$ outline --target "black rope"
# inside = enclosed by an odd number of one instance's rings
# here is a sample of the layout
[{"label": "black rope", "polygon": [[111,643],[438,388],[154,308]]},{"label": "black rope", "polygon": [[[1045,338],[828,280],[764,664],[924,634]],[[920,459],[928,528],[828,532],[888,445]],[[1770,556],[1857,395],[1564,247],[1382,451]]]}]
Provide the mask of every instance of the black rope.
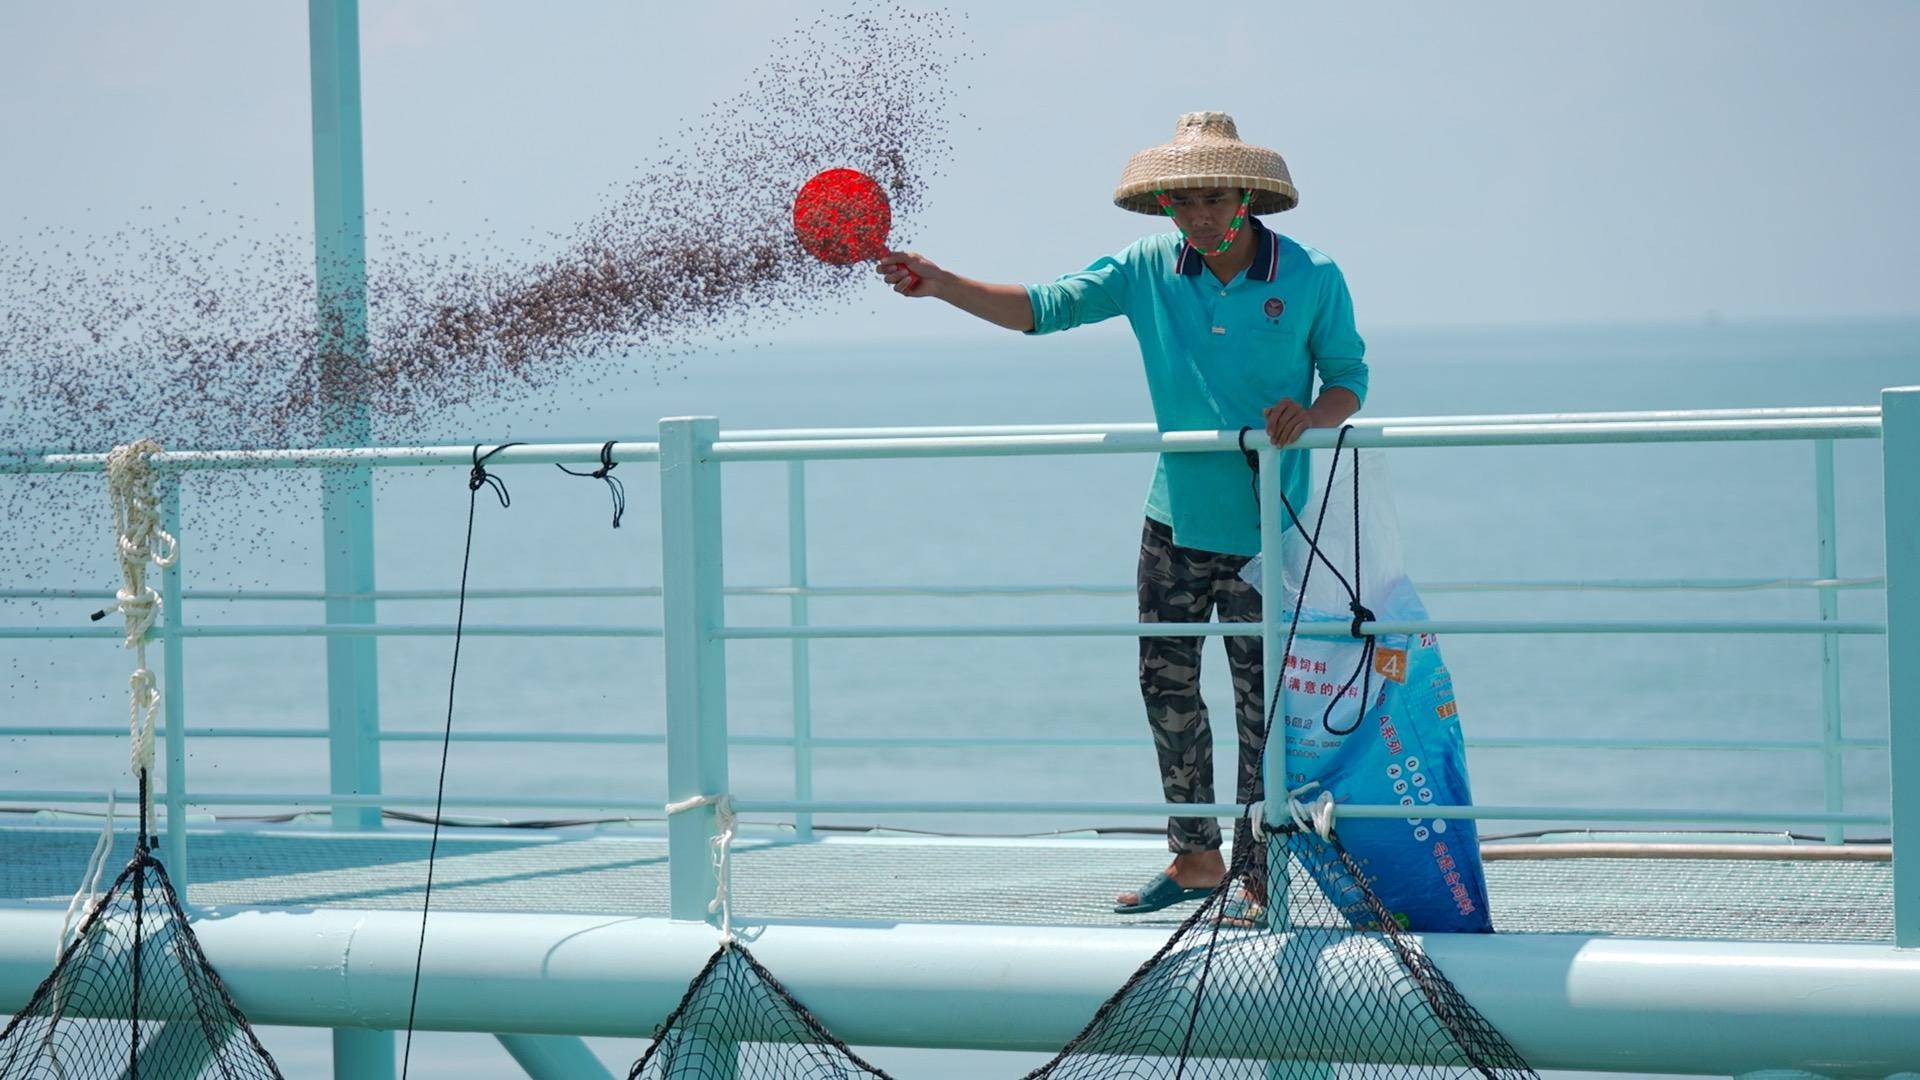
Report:
[{"label": "black rope", "polygon": [[503,508],[511,506],[510,494],[500,478],[486,471],[484,463],[506,448],[522,444],[506,442],[483,454],[479,445],[475,445],[468,483],[470,498],[459,590],[453,653],[449,678],[448,703],[441,750],[419,938],[412,984],[401,1075],[404,1080],[408,1072],[423,962],[427,921],[430,907],[453,717],[459,657],[463,635],[464,615],[478,492],[485,485],[493,490]]},{"label": "black rope", "polygon": [[[1337,436],[1328,480],[1312,532],[1308,534],[1284,492],[1277,493],[1295,526],[1309,546],[1310,554],[1303,571],[1282,657],[1282,671],[1275,678],[1276,691],[1269,703],[1263,732],[1262,763],[1271,739],[1274,718],[1284,691],[1284,669],[1286,661],[1291,655],[1303,609],[1305,596],[1315,561],[1323,562],[1340,580],[1351,596],[1353,590],[1320,550],[1318,542],[1330,504],[1330,496],[1345,438],[1351,429],[1351,425],[1343,425]],[[1263,595],[1263,606],[1268,600]]]},{"label": "black rope", "polygon": [[[1318,561],[1339,580],[1344,591],[1351,593],[1355,590],[1338,568],[1317,544],[1318,528],[1309,542],[1310,553],[1309,558]],[[1260,497],[1258,466],[1258,452],[1246,448],[1246,434],[1256,429],[1244,426],[1238,433],[1240,448],[1254,474],[1252,482],[1252,489],[1257,508]],[[1306,529],[1298,514],[1283,490],[1278,493],[1279,500],[1290,524],[1305,537]],[[1337,466],[1339,447],[1351,425],[1341,428],[1335,448],[1335,461]],[[1321,512],[1322,520],[1326,511],[1324,498]],[[1332,483],[1332,473],[1328,482]]]},{"label": "black rope", "polygon": [[129,1076],[136,1080],[139,1076],[139,1054],[141,1045],[140,1026],[143,968],[143,936],[145,917],[145,877],[143,864],[148,852],[145,835],[146,825],[144,810],[148,785],[147,770],[140,771],[140,795],[142,807],[140,833],[133,864],[143,868],[133,876],[133,940],[131,956],[131,982],[129,1016],[131,1031],[128,1055]]},{"label": "black rope", "polygon": [[[1364,640],[1359,664],[1330,702],[1322,720],[1322,726],[1329,733],[1338,736],[1349,734],[1363,722],[1371,696],[1371,674],[1378,640],[1374,634],[1362,634],[1362,624],[1375,621],[1375,614],[1363,604],[1360,594],[1362,581],[1360,527],[1360,468],[1359,451],[1355,448],[1352,475],[1353,498],[1354,572],[1349,609],[1353,616],[1349,628],[1350,636]],[[1336,730],[1330,722],[1332,708],[1354,684],[1356,678],[1361,679],[1362,687],[1358,706],[1353,723],[1345,728]]]},{"label": "black rope", "polygon": [[[1377,646],[1376,635],[1362,633],[1362,624],[1375,621],[1375,614],[1361,602],[1361,570],[1359,449],[1353,448],[1353,519],[1354,547],[1353,578],[1350,582],[1320,547],[1319,540],[1347,435],[1352,425],[1342,425],[1336,440],[1332,461],[1313,532],[1307,534],[1297,512],[1283,490],[1276,494],[1289,519],[1310,548],[1297,596],[1282,663],[1290,659],[1308,583],[1315,561],[1327,567],[1348,595],[1351,618],[1349,633],[1364,642],[1358,665],[1329,700],[1321,719],[1321,726],[1329,735],[1344,736],[1355,730],[1364,717],[1371,694],[1371,670]],[[1335,728],[1330,717],[1334,708],[1358,680],[1362,686],[1355,722],[1343,728]],[[1247,449],[1246,436],[1252,427],[1242,427],[1238,436],[1240,449],[1255,473],[1254,492],[1257,503],[1259,496],[1257,452]],[[1270,735],[1280,696],[1277,692],[1267,711],[1266,730]],[[1275,681],[1277,690],[1283,688],[1284,670]]]},{"label": "black rope", "polygon": [[136,848],[140,851],[145,851],[155,844],[155,839],[149,836],[150,823],[148,817],[148,808],[150,785],[150,775],[148,770],[142,769],[138,772],[137,796],[139,804],[138,811],[138,825],[136,839]]},{"label": "black rope", "polygon": [[612,450],[617,441],[609,439],[601,448],[600,454],[601,466],[590,472],[582,472],[570,469],[563,464],[555,463],[556,467],[569,475],[603,480],[607,484],[613,503],[612,527],[618,529],[626,508],[626,499],[623,482],[611,474],[617,465],[612,456]]}]

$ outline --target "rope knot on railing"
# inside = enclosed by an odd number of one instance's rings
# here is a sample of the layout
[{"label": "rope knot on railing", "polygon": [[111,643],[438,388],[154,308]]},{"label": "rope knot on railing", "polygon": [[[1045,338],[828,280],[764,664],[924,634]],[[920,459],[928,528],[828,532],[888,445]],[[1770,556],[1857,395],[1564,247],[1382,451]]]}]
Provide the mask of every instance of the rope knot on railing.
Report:
[{"label": "rope knot on railing", "polygon": [[567,468],[564,464],[556,463],[556,468],[570,475],[603,480],[607,484],[613,503],[612,528],[619,528],[626,508],[626,500],[623,482],[611,475],[618,463],[612,459],[612,450],[617,441],[611,439],[602,445],[600,452],[601,467],[589,472],[581,472]]},{"label": "rope knot on railing", "polygon": [[[1336,807],[1331,791],[1321,790],[1313,800],[1303,802],[1302,797],[1320,787],[1319,781],[1312,781],[1287,793],[1287,809],[1294,829],[1315,834],[1326,840],[1332,840]],[[1253,838],[1264,842],[1271,834],[1267,827],[1264,799],[1248,804],[1246,814]],[[1282,834],[1287,831],[1283,825]]]},{"label": "rope knot on railing", "polygon": [[1365,623],[1371,623],[1376,621],[1376,615],[1372,611],[1357,600],[1349,602],[1349,609],[1353,616],[1349,630],[1351,636],[1355,638],[1372,638],[1372,634],[1363,634],[1361,627]]},{"label": "rope knot on railing", "polygon": [[503,508],[510,507],[511,503],[510,495],[503,481],[497,476],[488,472],[484,466],[485,462],[507,448],[524,444],[515,442],[502,444],[483,454],[481,446],[477,444],[473,447],[472,460],[468,483],[470,492],[476,492],[483,486],[491,487]]},{"label": "rope knot on railing", "polygon": [[697,796],[666,804],[664,809],[669,816],[708,806],[715,808],[716,832],[710,843],[713,852],[712,863],[715,874],[715,895],[707,907],[708,912],[719,916],[720,937],[723,944],[730,944],[735,940],[731,927],[730,900],[730,850],[737,831],[737,817],[729,794]]}]

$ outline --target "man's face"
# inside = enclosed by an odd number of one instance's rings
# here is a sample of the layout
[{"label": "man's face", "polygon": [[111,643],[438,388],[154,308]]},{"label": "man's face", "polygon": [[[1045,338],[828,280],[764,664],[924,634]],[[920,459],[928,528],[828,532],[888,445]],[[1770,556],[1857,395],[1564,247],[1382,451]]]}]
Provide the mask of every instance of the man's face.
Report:
[{"label": "man's face", "polygon": [[1243,192],[1237,188],[1188,188],[1168,191],[1173,219],[1185,233],[1190,243],[1203,251],[1209,251],[1221,241],[1239,210]]}]

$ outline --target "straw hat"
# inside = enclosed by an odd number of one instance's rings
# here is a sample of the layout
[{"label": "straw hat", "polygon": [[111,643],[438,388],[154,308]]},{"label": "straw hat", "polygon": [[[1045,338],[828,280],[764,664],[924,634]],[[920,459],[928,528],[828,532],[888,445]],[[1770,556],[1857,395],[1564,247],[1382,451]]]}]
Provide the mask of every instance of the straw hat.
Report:
[{"label": "straw hat", "polygon": [[1295,207],[1299,199],[1285,163],[1277,152],[1241,142],[1231,116],[1221,112],[1195,112],[1180,116],[1172,142],[1137,152],[1129,161],[1113,197],[1117,207],[1158,217],[1163,213],[1154,195],[1155,190],[1204,187],[1234,187],[1254,190],[1248,209],[1254,214],[1278,213]]}]

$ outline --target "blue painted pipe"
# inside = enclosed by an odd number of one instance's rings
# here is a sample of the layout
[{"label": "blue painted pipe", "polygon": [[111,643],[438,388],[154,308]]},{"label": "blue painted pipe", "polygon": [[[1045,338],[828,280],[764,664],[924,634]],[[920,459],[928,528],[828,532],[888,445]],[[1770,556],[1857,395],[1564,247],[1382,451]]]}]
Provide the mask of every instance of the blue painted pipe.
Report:
[{"label": "blue painted pipe", "polygon": [[[1536,1068],[1734,1074],[1768,1068],[1797,1068],[1838,1076],[1883,1076],[1920,1067],[1920,952],[1873,945],[1660,940],[1559,935],[1428,935],[1423,945],[1438,966]],[[750,947],[835,1034],[855,1044],[1041,1051],[1060,1047],[1165,938],[1165,929],[834,923],[764,926]],[[701,923],[595,916],[447,912],[435,916],[427,942],[418,1026],[434,1030],[645,1037],[663,1020],[718,942],[715,930]],[[194,926],[211,960],[254,1023],[386,1028],[404,1024],[418,930],[417,914],[404,911],[238,910],[205,913]],[[49,908],[0,910],[0,1014],[18,1008],[43,976],[62,912]],[[1332,976],[1317,982],[1324,994],[1366,996],[1374,990]],[[1285,1046],[1244,1044],[1195,1051],[1275,1055]],[[1231,998],[1209,996],[1206,1008],[1235,1008]],[[1333,1044],[1366,1035],[1334,1029]],[[1302,935],[1287,947],[1322,947]]]}]

